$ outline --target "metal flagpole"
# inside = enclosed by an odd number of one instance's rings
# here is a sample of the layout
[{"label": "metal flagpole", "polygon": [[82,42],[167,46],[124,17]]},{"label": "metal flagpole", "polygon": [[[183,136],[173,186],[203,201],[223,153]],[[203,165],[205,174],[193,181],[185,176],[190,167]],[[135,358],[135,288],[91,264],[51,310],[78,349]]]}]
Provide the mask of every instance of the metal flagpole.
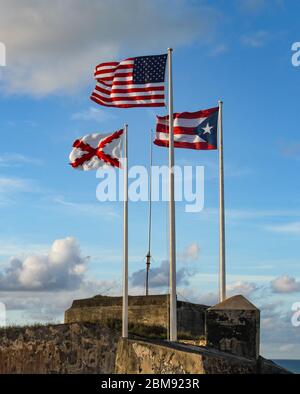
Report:
[{"label": "metal flagpole", "polygon": [[150,153],[149,184],[149,219],[148,226],[148,252],[146,258],[146,296],[150,295],[149,294],[149,273],[151,261],[151,238],[152,218],[152,136],[153,132],[151,129],[150,134]]},{"label": "metal flagpole", "polygon": [[124,210],[123,247],[123,294],[122,317],[122,337],[127,339],[128,335],[128,126],[126,123],[124,126],[124,170]]},{"label": "metal flagpole", "polygon": [[219,116],[218,121],[219,143],[219,240],[220,254],[219,291],[220,303],[226,299],[226,278],[225,255],[225,224],[224,201],[224,176],[223,153],[223,128],[222,111],[223,103],[220,99],[219,104]]},{"label": "metal flagpole", "polygon": [[173,92],[172,69],[172,48],[168,48],[168,67],[169,89],[168,93],[169,95],[168,99],[169,109],[169,209],[170,253],[170,341],[177,341],[177,308],[176,285],[176,255],[175,222],[175,214],[174,191],[174,146],[173,113]]}]

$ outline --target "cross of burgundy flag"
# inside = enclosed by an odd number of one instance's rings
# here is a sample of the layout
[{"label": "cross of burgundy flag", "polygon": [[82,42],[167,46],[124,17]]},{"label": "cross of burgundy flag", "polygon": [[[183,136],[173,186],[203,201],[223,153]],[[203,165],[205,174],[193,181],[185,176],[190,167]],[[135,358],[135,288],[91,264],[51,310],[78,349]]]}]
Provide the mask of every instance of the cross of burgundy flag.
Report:
[{"label": "cross of burgundy flag", "polygon": [[[217,135],[218,117],[219,107],[193,112],[174,113],[173,117],[174,119],[174,148],[184,148],[200,150],[213,150],[217,149]],[[169,147],[169,116],[157,116],[156,137],[154,144],[160,146]]]},{"label": "cross of burgundy flag", "polygon": [[134,107],[156,107],[165,106],[165,87],[164,85],[167,54],[162,55],[146,56],[130,58],[120,62],[108,62],[97,65],[94,72],[94,77],[97,82],[96,86],[90,98],[98,104],[111,107],[125,108]]},{"label": "cross of burgundy flag", "polygon": [[71,152],[69,157],[70,161],[70,165],[74,168],[86,171],[90,170],[94,170],[105,166],[109,166],[121,168],[121,162],[120,164],[123,129],[122,129],[111,134],[105,134],[105,135],[96,133],[87,135],[77,140],[73,143],[73,149]]}]

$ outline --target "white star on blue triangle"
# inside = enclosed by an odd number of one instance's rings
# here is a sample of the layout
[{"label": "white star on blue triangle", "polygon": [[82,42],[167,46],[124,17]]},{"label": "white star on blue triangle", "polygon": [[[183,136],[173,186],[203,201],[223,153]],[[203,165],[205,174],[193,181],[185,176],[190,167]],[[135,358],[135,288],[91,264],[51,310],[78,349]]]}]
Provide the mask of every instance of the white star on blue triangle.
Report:
[{"label": "white star on blue triangle", "polygon": [[195,132],[198,136],[209,144],[214,146],[217,147],[217,129],[218,117],[218,113],[217,111],[213,113],[203,121],[196,127]]}]

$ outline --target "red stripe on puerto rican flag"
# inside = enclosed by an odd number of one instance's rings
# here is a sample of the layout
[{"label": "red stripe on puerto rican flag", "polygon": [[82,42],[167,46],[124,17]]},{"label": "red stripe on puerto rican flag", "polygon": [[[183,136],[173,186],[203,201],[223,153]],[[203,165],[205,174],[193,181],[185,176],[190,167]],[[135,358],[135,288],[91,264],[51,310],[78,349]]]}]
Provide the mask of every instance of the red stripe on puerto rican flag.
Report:
[{"label": "red stripe on puerto rican flag", "polygon": [[[181,134],[191,135],[195,135],[194,129],[196,128],[194,127],[180,127],[174,126],[173,129],[174,135]],[[169,126],[158,123],[156,127],[156,132],[169,134]]]},{"label": "red stripe on puerto rican flag", "polygon": [[[174,141],[174,147],[177,148],[183,148],[199,150],[215,150],[218,148],[205,142],[195,142],[197,143],[182,142]],[[157,138],[154,142],[155,145],[165,147],[169,147],[169,141],[165,140],[158,140]]]},{"label": "red stripe on puerto rican flag", "polygon": [[[174,119],[180,118],[189,119],[205,118],[213,114],[213,113],[218,111],[219,109],[218,107],[214,107],[214,108],[207,109],[194,112],[190,112],[174,113],[173,116]],[[165,116],[157,116],[158,119],[164,120],[168,120],[169,118],[169,116],[167,115]]]}]

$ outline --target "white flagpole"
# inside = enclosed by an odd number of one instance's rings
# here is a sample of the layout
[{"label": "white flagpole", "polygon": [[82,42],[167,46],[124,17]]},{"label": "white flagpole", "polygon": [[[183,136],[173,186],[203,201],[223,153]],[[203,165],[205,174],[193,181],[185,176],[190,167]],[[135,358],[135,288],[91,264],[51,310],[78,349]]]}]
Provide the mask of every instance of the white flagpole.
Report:
[{"label": "white flagpole", "polygon": [[129,125],[125,124],[124,129],[124,170],[124,212],[123,245],[123,294],[122,317],[122,337],[127,339],[128,335],[128,126]]},{"label": "white flagpole", "polygon": [[218,121],[219,145],[219,237],[220,257],[219,280],[219,291],[220,303],[226,299],[226,280],[225,241],[225,223],[224,200],[224,176],[223,153],[223,126],[222,111],[223,103],[220,99],[219,104],[219,117]]},{"label": "white flagpole", "polygon": [[153,144],[152,137],[153,131],[151,128],[150,135],[150,152],[149,173],[149,201],[148,222],[148,251],[146,257],[146,296],[150,295],[149,294],[149,273],[151,261],[151,241],[152,219],[152,150],[153,152],[152,145]]},{"label": "white flagpole", "polygon": [[172,48],[168,48],[168,67],[169,89],[168,93],[169,95],[168,99],[169,109],[169,220],[170,242],[170,341],[177,341],[177,307],[176,284],[176,255],[175,220],[174,186],[174,141],[173,118],[173,92],[172,69]]}]

